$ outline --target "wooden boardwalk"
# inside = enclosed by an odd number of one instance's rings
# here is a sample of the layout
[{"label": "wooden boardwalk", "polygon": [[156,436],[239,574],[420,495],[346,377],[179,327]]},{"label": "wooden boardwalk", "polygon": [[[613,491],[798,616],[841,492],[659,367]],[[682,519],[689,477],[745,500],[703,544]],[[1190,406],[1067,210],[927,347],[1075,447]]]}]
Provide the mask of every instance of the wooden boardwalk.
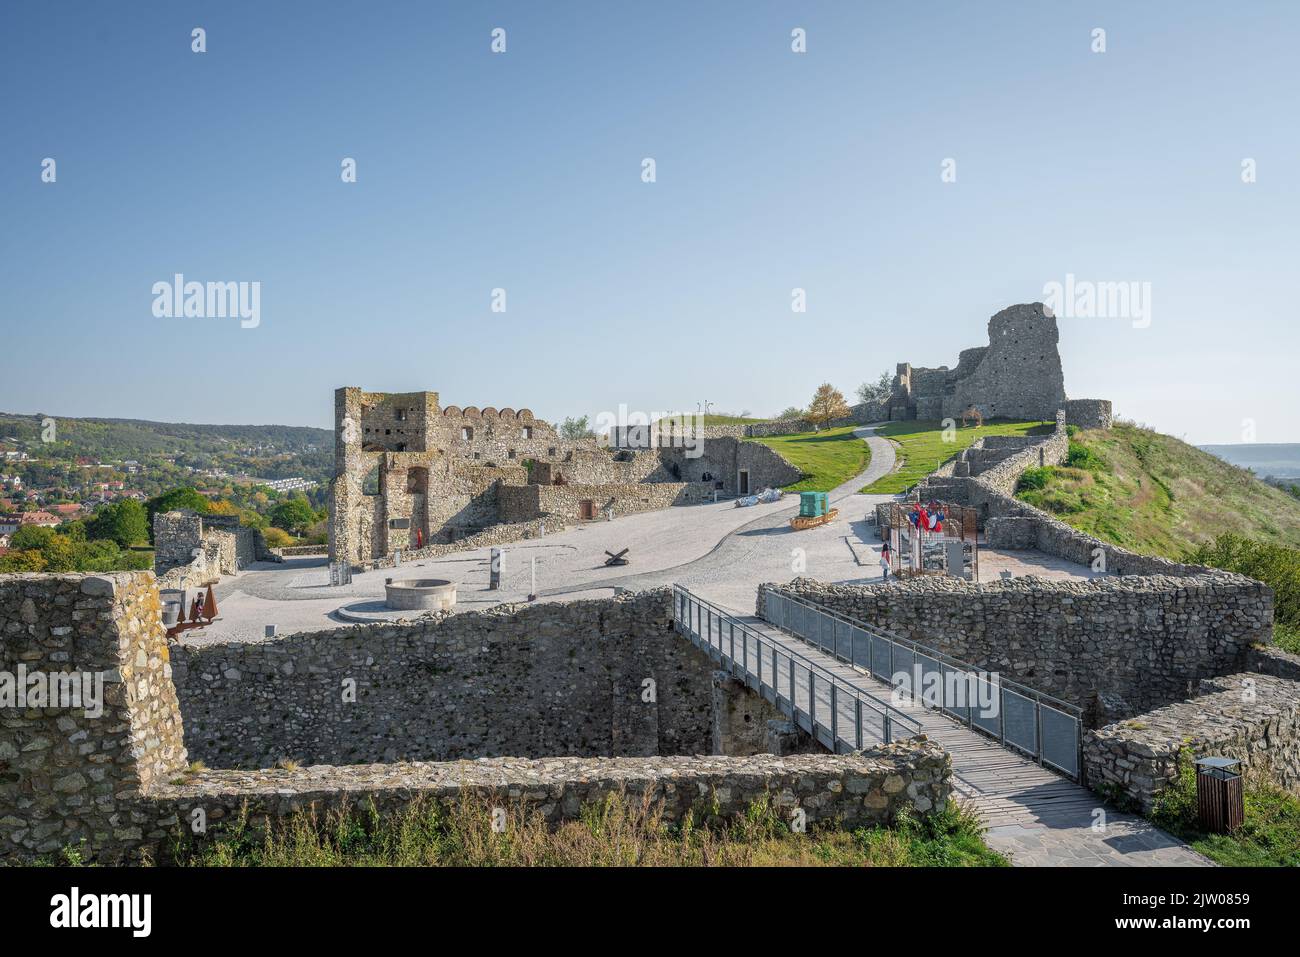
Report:
[{"label": "wooden boardwalk", "polygon": [[[887,683],[848,664],[754,616],[735,615],[736,619],[771,643],[812,662],[844,683],[892,704],[903,713],[919,722],[922,732],[951,752],[955,788],[960,798],[973,804],[990,827],[1006,824],[1024,824],[1070,812],[1090,814],[1101,802],[1093,793],[1015,751],[937,711],[925,708],[909,699],[891,700],[892,689]],[[829,682],[814,680],[817,721],[828,725],[831,704]],[[855,728],[852,701],[844,699],[838,701],[840,736],[848,741]],[[802,712],[808,709],[808,689],[803,669],[795,668],[795,701]],[[870,733],[869,745],[883,739],[883,724],[873,712],[863,725]],[[784,657],[777,655],[778,687],[788,687],[789,670]],[[823,744],[829,746],[828,737],[820,736]],[[765,673],[770,676],[769,666],[765,658]],[[754,648],[760,642],[750,639]]]},{"label": "wooden boardwalk", "polygon": [[[842,751],[854,748],[861,728],[862,746],[869,747],[885,739],[884,712],[893,706],[892,731],[896,739],[920,732],[942,745],[951,754],[955,796],[975,809],[987,827],[986,842],[1019,866],[1213,866],[1206,858],[1141,818],[1111,809],[1094,793],[948,716],[907,699],[894,702],[889,684],[752,615],[717,608],[740,627],[710,626],[700,637],[733,672],[785,711],[793,700],[797,723],[813,732],[822,746]],[[814,675],[810,694],[808,672]]]}]

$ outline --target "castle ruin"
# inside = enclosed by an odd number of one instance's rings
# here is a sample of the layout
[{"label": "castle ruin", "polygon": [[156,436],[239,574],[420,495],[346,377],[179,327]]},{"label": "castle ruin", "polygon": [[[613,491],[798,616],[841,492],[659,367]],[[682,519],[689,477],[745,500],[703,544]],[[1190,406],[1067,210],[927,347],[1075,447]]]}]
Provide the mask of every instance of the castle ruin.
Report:
[{"label": "castle ruin", "polygon": [[498,540],[503,542],[529,534],[545,519],[557,530],[568,523],[711,500],[715,492],[728,496],[799,481],[800,471],[767,446],[730,438],[701,439],[696,448],[670,446],[640,451],[603,448],[594,438],[566,439],[527,409],[440,405],[437,392],[377,393],[346,386],[335,391],[335,472],[330,491],[330,560],[360,564],[456,542],[498,526],[509,526]]},{"label": "castle ruin", "polygon": [[881,417],[891,420],[960,418],[966,410],[976,409],[983,417],[1051,421],[1059,409],[1066,409],[1067,422],[1086,428],[1104,428],[1110,425],[1110,402],[1102,400],[1067,400],[1058,345],[1059,333],[1055,318],[1048,313],[1041,302],[1012,305],[992,316],[988,324],[989,344],[960,351],[957,367],[922,368],[899,362],[891,393]]}]

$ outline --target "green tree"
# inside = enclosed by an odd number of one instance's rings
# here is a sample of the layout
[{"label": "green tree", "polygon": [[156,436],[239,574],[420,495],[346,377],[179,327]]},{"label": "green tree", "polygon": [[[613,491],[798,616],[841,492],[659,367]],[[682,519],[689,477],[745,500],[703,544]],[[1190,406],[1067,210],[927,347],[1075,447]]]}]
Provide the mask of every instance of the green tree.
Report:
[{"label": "green tree", "polygon": [[775,418],[778,421],[783,420],[803,418],[805,412],[799,407],[791,406],[779,413]]},{"label": "green tree", "polygon": [[5,554],[0,556],[0,573],[40,572],[45,570],[45,561],[40,551],[35,549],[17,550],[11,549]]},{"label": "green tree", "polygon": [[856,394],[860,402],[869,404],[882,403],[888,399],[892,393],[893,377],[886,371],[881,373],[878,379],[874,382],[865,382],[858,386]]},{"label": "green tree", "polygon": [[22,525],[11,535],[10,547],[15,550],[29,550],[42,551],[55,535],[54,529],[48,527],[33,525]]},{"label": "green tree", "polygon": [[144,505],[133,499],[121,499],[98,509],[88,524],[87,531],[90,539],[113,541],[119,548],[128,548],[133,545],[147,540],[149,532],[149,520]]},{"label": "green tree", "polygon": [[209,500],[190,485],[173,489],[147,500],[145,504],[147,519],[148,533],[152,538],[152,528],[154,516],[158,513],[179,509],[186,509],[203,514],[209,511]]},{"label": "green tree", "polygon": [[566,417],[559,429],[560,434],[564,439],[574,440],[595,437],[589,426],[589,418],[586,414],[580,417]]},{"label": "green tree", "polygon": [[317,521],[315,513],[305,498],[293,498],[275,505],[271,510],[269,516],[270,521],[273,526],[295,533],[300,534]]},{"label": "green tree", "polygon": [[79,543],[66,536],[54,535],[41,551],[42,556],[45,560],[47,572],[68,572],[78,570],[79,562]]}]

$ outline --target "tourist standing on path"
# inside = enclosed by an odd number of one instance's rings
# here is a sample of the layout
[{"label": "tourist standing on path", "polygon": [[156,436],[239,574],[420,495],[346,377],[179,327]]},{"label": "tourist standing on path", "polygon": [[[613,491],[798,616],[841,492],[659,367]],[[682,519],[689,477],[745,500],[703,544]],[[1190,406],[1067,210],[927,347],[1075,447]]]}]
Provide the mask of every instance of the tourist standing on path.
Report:
[{"label": "tourist standing on path", "polygon": [[890,573],[891,559],[891,551],[888,539],[885,539],[882,545],[880,563],[882,570],[882,581],[887,581]]}]

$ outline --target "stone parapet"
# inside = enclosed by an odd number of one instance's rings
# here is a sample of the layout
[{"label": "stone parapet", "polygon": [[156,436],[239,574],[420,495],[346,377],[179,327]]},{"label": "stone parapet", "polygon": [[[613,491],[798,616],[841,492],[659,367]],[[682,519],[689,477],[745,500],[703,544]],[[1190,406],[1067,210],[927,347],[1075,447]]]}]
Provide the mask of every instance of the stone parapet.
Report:
[{"label": "stone parapet", "polygon": [[1092,726],[1182,699],[1191,683],[1242,669],[1250,646],[1272,640],[1272,592],[1259,582],[1223,571],[1186,577],[1118,577],[1063,581],[1026,577],[976,584],[942,576],[927,576],[884,584],[834,585],[802,577],[784,585],[764,584],[758,589],[757,614],[763,618],[766,593],[771,589],[816,603],[1074,704],[1083,710],[1085,723]]},{"label": "stone parapet", "polygon": [[1300,794],[1300,683],[1264,674],[1238,673],[1202,682],[1199,695],[1089,732],[1083,742],[1083,764],[1088,785],[1103,792],[1117,791],[1149,811],[1157,796],[1176,778],[1180,753],[1185,747],[1193,757],[1221,756],[1239,759],[1247,773],[1261,776],[1294,793]]}]

